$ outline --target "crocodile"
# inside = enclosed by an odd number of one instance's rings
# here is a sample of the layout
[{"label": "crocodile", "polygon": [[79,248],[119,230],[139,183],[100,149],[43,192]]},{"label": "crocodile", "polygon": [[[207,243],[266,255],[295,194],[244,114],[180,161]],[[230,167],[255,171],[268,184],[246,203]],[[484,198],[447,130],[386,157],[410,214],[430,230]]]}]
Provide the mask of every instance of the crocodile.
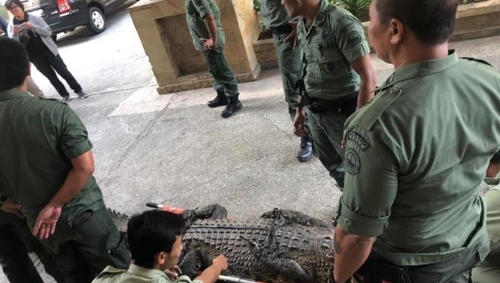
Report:
[{"label": "crocodile", "polygon": [[[220,205],[211,205],[198,210],[187,210],[183,212],[187,228],[183,237],[183,243],[184,247],[179,266],[184,273],[193,278],[196,273],[210,265],[211,259],[222,253],[228,258],[228,271],[224,274],[242,278],[246,278],[269,283],[296,283],[300,282],[321,283],[328,283],[333,282],[334,247],[333,242],[333,227],[322,221],[296,211],[278,209],[265,213],[258,219],[239,221],[227,219],[227,211]],[[122,232],[126,228],[124,222],[128,217],[112,211],[113,218]]]}]

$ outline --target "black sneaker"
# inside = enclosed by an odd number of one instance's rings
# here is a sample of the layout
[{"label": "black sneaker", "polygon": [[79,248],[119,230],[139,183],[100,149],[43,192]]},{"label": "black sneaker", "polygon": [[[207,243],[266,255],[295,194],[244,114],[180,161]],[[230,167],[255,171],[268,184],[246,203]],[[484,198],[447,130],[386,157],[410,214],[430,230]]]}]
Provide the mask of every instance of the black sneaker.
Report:
[{"label": "black sneaker", "polygon": [[68,95],[64,96],[63,96],[60,101],[64,103],[68,103],[70,100],[70,96]]},{"label": "black sneaker", "polygon": [[230,98],[230,102],[222,112],[221,115],[223,118],[227,118],[231,116],[237,112],[242,108],[242,105],[238,98]]},{"label": "black sneaker", "polygon": [[89,95],[87,94],[83,91],[78,91],[80,92],[76,92],[77,96],[81,99],[84,99],[88,97]]},{"label": "black sneaker", "polygon": [[301,137],[300,149],[297,154],[296,158],[301,162],[306,162],[312,159],[313,155],[312,140],[310,136],[306,136],[308,137]]}]

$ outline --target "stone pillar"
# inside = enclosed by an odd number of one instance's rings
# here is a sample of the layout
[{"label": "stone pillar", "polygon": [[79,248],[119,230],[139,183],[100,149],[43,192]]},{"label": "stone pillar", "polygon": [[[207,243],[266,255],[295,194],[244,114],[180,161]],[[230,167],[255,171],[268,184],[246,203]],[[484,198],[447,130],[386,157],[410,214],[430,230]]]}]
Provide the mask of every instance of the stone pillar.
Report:
[{"label": "stone pillar", "polygon": [[[194,49],[186,21],[185,8],[185,0],[142,0],[129,8],[130,14],[152,67],[159,86],[157,90],[159,94],[163,94],[212,86],[212,79],[208,71],[208,67],[202,53]],[[226,35],[226,42],[224,51],[228,61],[239,82],[251,81],[256,80],[260,72],[260,66],[257,61],[253,46],[254,41],[258,38],[260,30],[258,17],[253,9],[253,0],[216,0],[220,9],[222,26]]]}]

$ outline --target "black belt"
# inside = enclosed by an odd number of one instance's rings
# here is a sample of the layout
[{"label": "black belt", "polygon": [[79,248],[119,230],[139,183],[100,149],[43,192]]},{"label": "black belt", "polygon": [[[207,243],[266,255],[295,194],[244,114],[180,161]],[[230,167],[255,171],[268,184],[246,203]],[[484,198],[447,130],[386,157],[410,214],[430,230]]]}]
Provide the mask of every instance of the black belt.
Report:
[{"label": "black belt", "polygon": [[358,92],[354,93],[336,100],[328,100],[316,98],[308,98],[308,108],[311,112],[316,114],[334,111],[342,113],[349,116],[356,111],[357,105]]},{"label": "black belt", "polygon": [[273,34],[278,35],[286,34],[290,34],[292,31],[293,30],[291,25],[289,24],[283,24],[283,25],[276,27],[271,27],[271,30]]}]

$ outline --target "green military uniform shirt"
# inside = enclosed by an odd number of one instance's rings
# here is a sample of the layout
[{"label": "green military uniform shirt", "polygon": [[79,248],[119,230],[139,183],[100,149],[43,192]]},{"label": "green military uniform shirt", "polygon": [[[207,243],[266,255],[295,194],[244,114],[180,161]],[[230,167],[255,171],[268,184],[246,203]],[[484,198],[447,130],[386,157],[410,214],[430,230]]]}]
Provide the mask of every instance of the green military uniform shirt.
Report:
[{"label": "green military uniform shirt", "polygon": [[202,39],[207,39],[211,38],[203,18],[211,13],[214,17],[216,22],[218,34],[218,38],[215,47],[218,48],[223,47],[225,42],[225,36],[222,27],[220,17],[220,12],[218,7],[214,0],[186,0],[185,3],[186,13],[186,17],[188,25],[195,49],[199,51],[206,51],[206,49],[203,45]]},{"label": "green military uniform shirt", "polygon": [[[88,138],[87,131],[80,119],[68,105],[56,101],[36,98],[25,92],[18,91],[0,92],[0,192],[11,196],[22,205],[22,212],[27,218],[29,225],[33,226],[39,212],[52,198],[59,191],[72,168],[71,160],[92,149],[92,145]],[[97,209],[103,207],[102,194],[93,176],[91,177],[79,194],[63,207],[63,214],[70,218],[88,209]]]},{"label": "green military uniform shirt", "polygon": [[298,26],[298,33],[299,43],[304,53],[306,64],[305,84],[309,97],[327,100],[335,100],[352,94],[359,91],[360,77],[353,69],[351,64],[363,56],[367,55],[370,51],[361,22],[349,12],[342,8],[329,4],[326,0],[322,0],[321,5],[312,25],[308,28],[304,19],[300,20]]},{"label": "green military uniform shirt", "polygon": [[346,144],[345,162],[346,169],[345,186],[337,214],[338,224],[352,234],[377,237],[373,249],[389,261],[402,266],[431,264],[458,257],[466,249],[478,249],[482,261],[488,252],[488,239],[485,227],[485,207],[479,188],[490,158],[499,149],[500,133],[500,95],[500,74],[490,66],[458,58],[454,52],[445,58],[417,63],[401,67],[389,78],[373,100],[350,117],[346,123],[344,140]]},{"label": "green military uniform shirt", "polygon": [[160,283],[204,283],[200,280],[192,280],[187,276],[181,276],[177,279],[173,280],[168,277],[165,272],[157,269],[149,269],[138,266],[134,264],[131,264],[128,270],[117,269],[110,266],[108,266],[91,282],[93,283]]},{"label": "green military uniform shirt", "polygon": [[281,3],[281,0],[261,0],[261,5],[260,12],[263,22],[264,26],[269,27],[278,27],[289,22],[291,19],[288,13],[285,8]]}]

